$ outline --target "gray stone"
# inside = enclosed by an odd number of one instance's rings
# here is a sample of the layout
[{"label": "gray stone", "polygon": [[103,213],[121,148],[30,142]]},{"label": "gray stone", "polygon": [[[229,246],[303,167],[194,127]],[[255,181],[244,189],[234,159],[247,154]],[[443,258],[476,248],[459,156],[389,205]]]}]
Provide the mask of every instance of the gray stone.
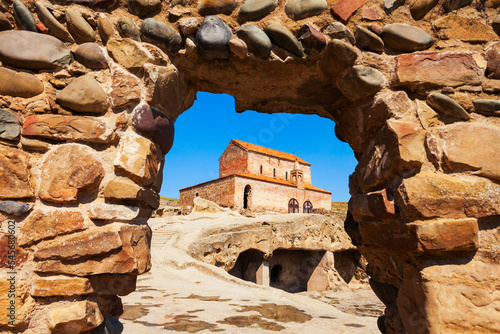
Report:
[{"label": "gray stone", "polygon": [[470,116],[463,107],[451,98],[441,93],[433,92],[428,95],[426,100],[429,106],[430,106],[438,112],[449,116],[456,117],[460,118],[464,120],[470,120]]},{"label": "gray stone", "polygon": [[272,48],[272,44],[269,38],[266,33],[256,26],[248,23],[241,26],[236,33],[238,37],[244,41],[247,45],[249,51],[258,57],[265,59],[269,57]]},{"label": "gray stone", "polygon": [[354,36],[350,30],[343,24],[339,22],[334,22],[329,25],[324,32],[326,34],[332,38],[339,39],[347,39],[353,46],[356,42]]},{"label": "gray stone", "polygon": [[394,23],[385,26],[381,35],[385,45],[395,50],[410,52],[428,49],[434,42],[434,38],[428,33],[419,28],[410,25],[398,23]]},{"label": "gray stone", "polygon": [[285,13],[294,20],[298,20],[317,15],[321,14],[323,11],[327,9],[327,4],[326,0],[287,0],[285,7]]},{"label": "gray stone", "polygon": [[15,140],[19,138],[20,132],[21,127],[17,116],[8,111],[4,109],[0,109],[0,138],[8,140]]},{"label": "gray stone", "polygon": [[128,5],[129,11],[133,14],[138,16],[142,18],[154,13],[155,12],[159,11],[161,8],[161,1],[159,0],[128,0]]},{"label": "gray stone", "polygon": [[9,30],[0,32],[0,60],[12,66],[27,69],[59,69],[71,63],[73,59],[70,50],[61,41],[54,37],[27,31],[19,31]]},{"label": "gray stone", "polygon": [[18,97],[22,97],[27,98],[35,96],[42,93],[44,89],[43,83],[34,75],[29,73],[19,72],[14,71],[0,66],[0,95],[6,95]]},{"label": "gray stone", "polygon": [[265,32],[269,37],[273,44],[288,51],[293,54],[300,57],[304,57],[304,52],[300,43],[290,31],[286,28],[278,24],[270,24],[265,28]]},{"label": "gray stone", "polygon": [[77,48],[75,52],[75,58],[81,63],[87,67],[94,69],[103,69],[108,67],[106,58],[103,51],[99,45],[95,43],[84,43]]},{"label": "gray stone", "polygon": [[14,13],[22,24],[26,29],[35,32],[37,32],[36,21],[33,15],[29,10],[24,4],[24,3],[19,0],[14,0],[13,4],[14,12]]},{"label": "gray stone", "polygon": [[384,43],[380,37],[365,27],[357,26],[356,31],[356,43],[359,48],[370,51],[379,53],[383,52],[384,48]]},{"label": "gray stone", "polygon": [[372,95],[376,93],[382,89],[386,82],[385,78],[382,73],[375,69],[370,67],[359,65],[357,65],[352,67],[346,74],[337,80],[337,86],[344,96],[351,101],[362,99]]},{"label": "gray stone", "polygon": [[410,10],[411,14],[414,19],[418,20],[422,18],[437,4],[439,0],[415,0],[410,3]]},{"label": "gray stone", "polygon": [[222,14],[230,15],[235,8],[239,5],[239,0],[200,0],[198,8],[198,13],[203,16],[211,15]]},{"label": "gray stone", "polygon": [[6,30],[10,30],[13,28],[10,22],[6,16],[1,11],[0,13],[0,31]]},{"label": "gray stone", "polygon": [[486,115],[500,116],[500,100],[494,99],[477,99],[473,101],[473,104],[476,112]]},{"label": "gray stone", "polygon": [[68,31],[51,13],[40,1],[35,4],[38,16],[41,22],[47,27],[50,34],[58,38],[63,41],[67,42],[74,43],[74,39]]},{"label": "gray stone", "polygon": [[28,204],[21,203],[13,201],[8,200],[0,203],[0,212],[2,212],[11,215],[17,216],[21,216],[31,210],[32,207]]},{"label": "gray stone", "polygon": [[107,95],[97,81],[93,78],[89,76],[83,76],[74,80],[57,95],[56,100],[61,106],[72,110],[81,112],[102,113],[106,111],[108,107]]},{"label": "gray stone", "polygon": [[492,27],[495,32],[499,35],[500,35],[500,15],[497,15],[492,21]]},{"label": "gray stone", "polygon": [[88,22],[84,19],[80,13],[70,8],[66,8],[66,20],[68,29],[71,34],[76,41],[81,43],[86,42],[94,42],[96,36],[95,32]]},{"label": "gray stone", "polygon": [[178,32],[172,27],[165,23],[151,18],[147,18],[142,22],[140,30],[142,38],[142,40],[156,45],[170,52],[177,52],[181,48],[182,44],[182,38]]},{"label": "gray stone", "polygon": [[250,21],[257,20],[266,16],[272,12],[276,7],[279,1],[275,0],[247,0],[240,8],[238,12],[238,17],[244,21]]},{"label": "gray stone", "polygon": [[203,21],[196,35],[196,40],[198,47],[198,54],[205,59],[225,59],[229,58],[230,54],[229,42],[232,37],[232,32],[228,25],[223,21],[213,16],[207,16]]},{"label": "gray stone", "polygon": [[138,26],[135,23],[135,22],[130,19],[126,17],[120,17],[117,22],[118,27],[120,35],[125,38],[130,38],[136,41],[141,41],[140,35],[141,33]]}]

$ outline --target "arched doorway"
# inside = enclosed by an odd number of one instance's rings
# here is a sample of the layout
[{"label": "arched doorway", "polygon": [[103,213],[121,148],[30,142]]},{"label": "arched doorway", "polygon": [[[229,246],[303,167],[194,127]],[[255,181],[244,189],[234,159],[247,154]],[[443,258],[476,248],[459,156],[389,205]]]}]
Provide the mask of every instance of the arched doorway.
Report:
[{"label": "arched doorway", "polygon": [[303,213],[312,213],[313,206],[311,202],[308,200],[303,203]]},{"label": "arched doorway", "polygon": [[251,193],[251,187],[250,185],[246,185],[244,189],[244,198],[243,209],[249,209],[250,205]]},{"label": "arched doorway", "polygon": [[291,198],[288,204],[288,213],[299,213],[299,205],[298,201],[294,198]]}]

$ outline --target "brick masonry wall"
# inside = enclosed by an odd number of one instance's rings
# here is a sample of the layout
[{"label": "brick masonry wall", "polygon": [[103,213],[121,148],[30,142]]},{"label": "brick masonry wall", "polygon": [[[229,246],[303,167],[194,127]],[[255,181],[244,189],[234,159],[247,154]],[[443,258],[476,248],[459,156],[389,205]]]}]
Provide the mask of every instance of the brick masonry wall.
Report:
[{"label": "brick masonry wall", "polygon": [[180,206],[189,206],[192,208],[194,199],[196,196],[196,192],[201,197],[216,203],[221,206],[228,207],[234,206],[234,200],[235,186],[234,177],[229,177],[227,178],[214,180],[214,181],[184,189],[185,190],[180,190]]},{"label": "brick masonry wall", "polygon": [[[286,180],[286,172],[288,172],[288,178],[290,181],[290,171],[294,169],[295,162],[270,156],[255,152],[248,152],[248,172],[253,174],[260,175],[260,166],[263,166],[263,176],[273,177],[273,168],[277,169],[276,170],[276,179]],[[299,163],[300,167],[303,171],[304,182],[310,184],[311,184],[311,176],[310,165]]]},{"label": "brick masonry wall", "polygon": [[238,173],[245,173],[248,169],[247,164],[248,156],[248,152],[233,144],[233,145],[228,146],[219,159],[219,178]]}]

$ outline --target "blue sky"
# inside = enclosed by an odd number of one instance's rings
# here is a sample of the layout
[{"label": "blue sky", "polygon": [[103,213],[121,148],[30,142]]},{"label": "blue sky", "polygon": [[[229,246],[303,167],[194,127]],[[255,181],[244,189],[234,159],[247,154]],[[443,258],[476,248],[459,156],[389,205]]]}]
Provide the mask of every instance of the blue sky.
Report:
[{"label": "blue sky", "polygon": [[232,138],[294,154],[310,163],[313,185],[332,192],[332,201],[349,201],[348,177],[354,170],[356,163],[353,153],[348,145],[339,141],[334,134],[334,122],[315,115],[281,114],[265,114],[249,111],[237,114],[234,107],[234,98],[228,95],[197,92],[197,99],[192,107],[179,116],[175,124],[175,137],[173,147],[166,157],[161,195],[179,199],[179,189],[214,179],[218,177],[218,159]]}]

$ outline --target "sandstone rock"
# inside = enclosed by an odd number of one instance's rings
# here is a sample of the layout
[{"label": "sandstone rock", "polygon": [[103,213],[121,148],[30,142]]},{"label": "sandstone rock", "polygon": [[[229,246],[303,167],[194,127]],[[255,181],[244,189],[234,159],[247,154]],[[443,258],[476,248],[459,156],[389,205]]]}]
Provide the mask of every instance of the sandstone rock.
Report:
[{"label": "sandstone rock", "polygon": [[410,11],[412,16],[415,20],[419,20],[423,18],[438,2],[440,0],[413,0],[410,4]]},{"label": "sandstone rock", "polygon": [[34,276],[31,280],[29,288],[30,295],[36,297],[70,296],[86,295],[94,292],[89,280],[87,278],[61,275],[49,276],[41,276],[34,274]]},{"label": "sandstone rock", "polygon": [[398,292],[398,289],[392,285],[385,283],[376,282],[375,280],[371,279],[369,279],[369,284],[373,291],[382,302],[387,306],[396,303],[397,296]]},{"label": "sandstone rock", "polygon": [[331,10],[332,14],[338,17],[345,22],[349,21],[348,20],[355,11],[359,8],[366,3],[366,0],[340,0],[331,7]]},{"label": "sandstone rock", "polygon": [[106,58],[103,51],[99,45],[95,43],[84,43],[77,48],[75,52],[75,58],[81,63],[87,67],[94,69],[103,69],[108,67]]},{"label": "sandstone rock", "polygon": [[363,11],[362,15],[363,19],[370,21],[377,21],[381,19],[381,18],[380,14],[376,8],[365,8]]},{"label": "sandstone rock", "polygon": [[115,32],[113,24],[109,18],[105,15],[100,13],[97,23],[99,33],[101,37],[101,39],[104,45],[106,45],[109,39],[114,37],[115,36]]},{"label": "sandstone rock", "polygon": [[[149,227],[145,225],[130,225],[118,223],[88,230],[88,238],[81,239],[82,234],[75,235],[71,241],[71,246],[62,244],[62,238],[68,238],[69,236],[58,238],[51,244],[45,245],[49,248],[41,253],[45,256],[62,256],[68,258],[70,254],[78,259],[72,260],[66,260],[62,262],[58,260],[46,260],[37,262],[36,267],[36,272],[56,272],[62,274],[81,276],[104,274],[108,273],[138,275],[147,271],[151,268],[150,249],[151,231]],[[120,243],[123,245],[118,249],[109,253],[99,255],[99,253],[113,247]],[[114,244],[107,247],[100,242],[104,238],[113,239]],[[80,256],[84,254],[95,254],[97,255],[89,258]],[[91,249],[88,244],[90,242],[95,245],[95,249]],[[103,232],[108,230],[108,234]],[[80,252],[76,247],[80,247]]]},{"label": "sandstone rock", "polygon": [[373,68],[361,65],[354,65],[351,70],[337,80],[337,86],[344,96],[351,101],[353,101],[365,98],[374,94],[382,89],[386,82],[384,76],[377,70]]},{"label": "sandstone rock", "polygon": [[[24,280],[22,280],[18,277],[13,281],[11,275],[4,273],[0,277],[0,294],[5,297],[0,299],[0,307],[5,311],[0,313],[0,325],[8,330],[13,331],[15,327],[19,328],[20,327],[27,326],[29,320],[32,316],[32,313],[36,306],[34,299],[29,295],[27,286]],[[15,298],[8,298],[8,297],[13,284],[16,292],[15,294]],[[12,307],[10,311],[9,309],[12,299],[15,303],[13,307],[15,311],[11,313]],[[14,320],[14,326],[8,326],[9,322]],[[9,316],[12,315],[13,319]]]},{"label": "sandstone rock", "polygon": [[331,37],[331,38],[342,39],[347,39],[350,43],[354,45],[356,41],[355,40],[354,36],[352,33],[346,26],[339,22],[333,22],[325,29],[324,33]]},{"label": "sandstone rock", "polygon": [[179,23],[179,28],[183,35],[186,36],[192,35],[197,33],[199,27],[199,23],[197,19],[193,17],[188,17],[190,18],[183,18],[179,20],[178,25]]},{"label": "sandstone rock", "polygon": [[365,27],[357,26],[356,29],[356,43],[359,48],[374,52],[381,53],[384,49],[384,43],[380,37]]},{"label": "sandstone rock", "polygon": [[140,32],[139,28],[135,23],[135,22],[130,19],[126,17],[120,17],[117,22],[118,28],[120,35],[124,38],[130,38],[134,40],[139,42],[141,41],[140,36]]},{"label": "sandstone rock", "polygon": [[137,132],[151,139],[160,146],[163,155],[167,154],[170,150],[173,144],[174,138],[174,124],[166,115],[156,108],[145,104],[140,104],[133,110],[132,123]]},{"label": "sandstone rock", "polygon": [[120,177],[116,177],[108,182],[105,187],[103,195],[106,199],[119,200],[138,202],[147,206],[153,209],[157,209],[159,206],[159,196],[154,190],[146,189],[141,187],[131,180],[127,178]]},{"label": "sandstone rock", "polygon": [[73,43],[75,42],[73,38],[64,25],[61,24],[44,5],[40,2],[36,2],[35,4],[38,16],[40,20],[48,29],[50,34],[56,37],[65,42]]},{"label": "sandstone rock", "polygon": [[498,40],[498,36],[494,32],[492,28],[482,23],[475,18],[462,17],[455,14],[450,14],[433,22],[432,21],[432,26],[435,31],[437,31],[439,38],[444,39],[458,39],[467,42],[475,43]]},{"label": "sandstone rock", "polygon": [[64,144],[59,146],[47,153],[41,167],[42,177],[39,192],[40,198],[46,201],[60,203],[76,201],[80,189],[85,190],[96,188],[105,174],[101,163],[95,158],[96,152],[88,147],[77,144]]},{"label": "sandstone rock", "polygon": [[474,57],[474,54],[453,52],[444,53],[434,52],[417,52],[415,53],[399,55],[396,58],[396,76],[399,86],[404,86],[413,89],[420,87],[425,87],[448,86],[453,87],[463,85],[480,85],[482,80],[482,70],[478,65]]},{"label": "sandstone rock", "polygon": [[94,42],[96,37],[95,32],[88,22],[84,19],[80,13],[75,10],[70,8],[66,8],[66,20],[68,29],[71,34],[76,41],[80,43],[89,42]]},{"label": "sandstone rock", "polygon": [[60,333],[81,333],[95,328],[101,324],[104,319],[100,311],[97,303],[86,300],[84,301],[80,301],[74,302],[67,306],[53,310],[51,314],[50,327],[53,332]]},{"label": "sandstone rock", "polygon": [[500,138],[500,130],[496,127],[483,124],[469,123],[458,123],[439,128],[439,136],[445,144],[443,148],[445,164],[451,171],[472,170],[473,173],[497,180],[500,180],[500,152],[499,148]]},{"label": "sandstone rock", "polygon": [[120,171],[124,172],[137,182],[146,186],[151,184],[155,181],[158,171],[159,164],[157,152],[154,143],[145,138],[138,135],[130,131],[125,134],[121,139],[117,155],[114,161],[115,168]]},{"label": "sandstone rock", "polygon": [[6,16],[1,11],[0,14],[0,31],[7,30],[11,30],[12,28],[12,26],[10,22]]},{"label": "sandstone rock", "polygon": [[54,37],[27,31],[12,30],[0,32],[0,60],[10,65],[21,68],[38,70],[41,69],[59,69],[72,62],[72,56],[70,51],[61,41]]},{"label": "sandstone rock", "polygon": [[500,214],[500,186],[486,179],[464,176],[460,177],[430,172],[428,171],[423,171],[415,176],[403,180],[395,195],[395,201],[396,205],[400,210],[403,217],[422,218],[442,217],[447,218],[482,217]]},{"label": "sandstone rock", "polygon": [[313,26],[309,24],[304,24],[299,31],[299,36],[298,40],[302,43],[303,46],[309,49],[321,50],[326,47],[326,38],[317,30]]},{"label": "sandstone rock", "polygon": [[215,203],[208,200],[202,198],[198,196],[194,198],[193,202],[193,206],[192,213],[196,214],[197,213],[215,213],[228,212],[227,209],[222,208]]},{"label": "sandstone rock", "polygon": [[57,236],[79,231],[84,229],[84,220],[80,211],[68,210],[57,210],[51,211],[35,210],[25,219],[20,229],[21,235],[19,239],[19,244],[23,246],[30,245],[39,241]]},{"label": "sandstone rock", "polygon": [[388,11],[391,12],[398,8],[399,7],[404,3],[404,0],[384,0],[384,3],[383,8]]},{"label": "sandstone rock", "polygon": [[211,15],[222,14],[230,15],[233,10],[239,5],[239,0],[200,0],[198,7],[198,13],[203,16]]},{"label": "sandstone rock", "polygon": [[108,143],[112,140],[113,132],[104,120],[92,117],[52,115],[37,115],[29,117],[24,123],[22,133],[23,136],[35,136],[54,140],[69,141],[86,141],[100,143]]},{"label": "sandstone rock", "polygon": [[35,76],[31,74],[22,72],[17,72],[0,66],[0,94],[27,98],[35,96],[41,94],[44,90],[42,82]]},{"label": "sandstone rock", "polygon": [[486,74],[488,78],[495,79],[500,79],[500,43],[495,43],[486,49],[485,58],[487,62]]},{"label": "sandstone rock", "polygon": [[93,203],[89,205],[88,210],[89,218],[93,219],[102,220],[125,221],[131,221],[137,218],[139,214],[139,207],[134,207],[121,205],[107,204],[95,204]]},{"label": "sandstone rock", "polygon": [[79,112],[104,113],[108,108],[107,95],[102,88],[98,81],[90,76],[83,76],[74,80],[67,86],[57,94],[56,101],[58,103],[63,107]]},{"label": "sandstone rock", "polygon": [[500,35],[500,15],[496,15],[492,21],[492,27],[495,32],[499,35]]},{"label": "sandstone rock", "polygon": [[[0,138],[8,140],[17,140],[20,135],[20,130],[21,128],[17,116],[8,111],[4,109],[0,109]],[[2,70],[0,67],[0,77]],[[0,81],[0,86],[2,85],[2,81]],[[1,92],[1,87],[0,90]]]},{"label": "sandstone rock", "polygon": [[428,49],[434,42],[433,36],[416,27],[406,24],[395,23],[384,26],[381,36],[385,44],[385,45],[395,50],[410,52]]},{"label": "sandstone rock", "polygon": [[175,53],[181,48],[182,44],[182,39],[179,33],[173,28],[165,23],[151,18],[146,18],[142,23],[140,29],[142,40],[159,46],[169,52]]},{"label": "sandstone rock", "polygon": [[276,7],[279,1],[275,0],[246,0],[240,8],[238,12],[239,18],[244,21],[252,21],[257,20],[266,16],[272,12]]},{"label": "sandstone rock", "polygon": [[455,1],[450,1],[443,3],[443,8],[447,11],[453,11],[468,5],[472,3],[473,0],[457,0]]},{"label": "sandstone rock", "polygon": [[128,38],[123,39],[113,39],[109,40],[107,44],[107,48],[114,60],[121,65],[128,69],[135,70],[140,68],[149,61],[150,57],[147,52],[140,47],[138,43]]},{"label": "sandstone rock", "polygon": [[461,105],[449,97],[443,94],[434,92],[427,96],[427,103],[437,111],[446,115],[460,118],[464,120],[470,120],[470,116]]},{"label": "sandstone rock", "polygon": [[115,108],[120,107],[124,107],[132,103],[139,102],[141,95],[141,81],[135,76],[124,70],[115,64],[111,64],[110,68],[111,70],[112,82],[110,96],[111,101],[111,105]]},{"label": "sandstone rock", "polygon": [[242,40],[238,38],[234,38],[229,41],[229,44],[231,52],[241,59],[243,59],[247,56],[248,52],[248,48],[245,42]]},{"label": "sandstone rock", "polygon": [[115,295],[124,296],[129,294],[134,291],[135,291],[136,287],[137,276],[132,275],[114,274],[103,274],[99,275],[94,275],[87,277],[91,285],[94,292],[98,294],[109,295]]},{"label": "sandstone rock", "polygon": [[170,22],[174,22],[178,20],[182,17],[191,15],[191,11],[189,9],[179,6],[175,6],[174,8],[170,8],[168,11],[168,17]]},{"label": "sandstone rock", "polygon": [[161,1],[159,0],[128,0],[128,5],[129,11],[133,14],[138,16],[142,18],[154,13],[160,10],[161,6]]},{"label": "sandstone rock", "polygon": [[368,245],[372,245],[384,248],[388,250],[402,252],[427,252],[468,251],[477,250],[479,246],[478,233],[478,224],[476,219],[458,219],[454,220],[444,219],[435,219],[437,220],[415,221],[407,224],[397,223],[361,222],[360,227],[364,242]]},{"label": "sandstone rock", "polygon": [[243,24],[236,32],[237,36],[243,40],[247,44],[249,51],[258,57],[266,59],[269,57],[272,47],[271,41],[264,31],[252,24]]},{"label": "sandstone rock", "polygon": [[7,200],[8,201],[4,201],[0,202],[0,212],[2,212],[9,215],[21,216],[28,212],[32,207],[28,204],[21,203],[13,201]]},{"label": "sandstone rock", "polygon": [[300,20],[311,16],[320,15],[323,11],[327,9],[327,4],[326,0],[287,0],[284,9],[286,14],[290,17],[295,20]]},{"label": "sandstone rock", "polygon": [[4,146],[0,146],[0,198],[4,199],[27,198],[32,197],[34,194],[29,181],[29,154],[17,149]]},{"label": "sandstone rock", "polygon": [[24,3],[19,0],[14,0],[13,2],[13,6],[14,12],[17,17],[24,27],[28,30],[35,32],[37,32],[36,20],[35,19],[33,15],[29,10],[24,4]]},{"label": "sandstone rock", "polygon": [[230,55],[229,42],[232,37],[232,32],[225,22],[213,16],[207,16],[203,21],[196,35],[196,40],[198,47],[198,54],[203,58],[208,60],[215,59],[227,59]]},{"label": "sandstone rock", "polygon": [[424,129],[428,129],[432,127],[439,126],[445,124],[439,119],[439,115],[431,108],[428,105],[421,101],[418,100],[416,101],[417,105],[417,114],[422,126]]},{"label": "sandstone rock", "polygon": [[359,185],[364,192],[372,191],[383,187],[397,175],[403,176],[418,171],[425,160],[424,133],[418,124],[401,120],[396,120],[390,119],[385,126],[373,140],[372,144],[364,154],[355,170],[355,174]]},{"label": "sandstone rock", "polygon": [[[29,252],[22,248],[17,241],[17,236],[14,234],[8,233],[13,230],[9,230],[7,233],[0,232],[0,252],[5,255],[0,259],[0,268],[3,272],[8,271],[15,271],[23,265],[28,259]],[[12,222],[5,221],[6,217],[7,216],[1,215],[5,227],[4,230],[7,231],[7,228],[13,228]],[[14,245],[15,255],[14,260],[12,256],[13,245]],[[17,222],[14,222],[14,225],[17,225]]]},{"label": "sandstone rock", "polygon": [[349,210],[352,214],[354,219],[358,222],[365,220],[395,220],[395,210],[393,198],[393,194],[385,188],[384,190],[372,192],[367,194],[360,194],[352,196],[349,202]]},{"label": "sandstone rock", "polygon": [[500,116],[500,100],[492,99],[475,99],[477,100],[473,100],[473,103],[475,111],[482,114],[487,115]]},{"label": "sandstone rock", "polygon": [[286,28],[278,24],[271,24],[266,27],[264,31],[269,37],[273,44],[286,50],[295,55],[299,57],[303,57],[304,53],[303,49],[301,45],[292,33]]}]

